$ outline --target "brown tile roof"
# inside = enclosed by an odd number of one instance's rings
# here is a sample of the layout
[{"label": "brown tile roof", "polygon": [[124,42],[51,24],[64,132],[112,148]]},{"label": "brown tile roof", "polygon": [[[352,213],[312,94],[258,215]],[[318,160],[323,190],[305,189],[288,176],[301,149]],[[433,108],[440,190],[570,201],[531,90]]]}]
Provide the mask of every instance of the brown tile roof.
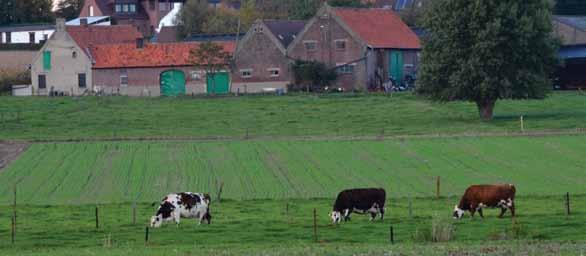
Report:
[{"label": "brown tile roof", "polygon": [[[175,43],[147,44],[141,49],[136,48],[136,44],[124,44],[102,45],[97,45],[91,48],[92,55],[95,61],[93,68],[99,69],[110,68],[128,68],[161,67],[172,67],[187,66],[191,65],[189,58],[190,51],[198,47],[202,43],[191,42]],[[235,42],[216,42],[224,47],[224,50],[232,54],[235,48]]]},{"label": "brown tile roof", "polygon": [[349,8],[333,8],[334,13],[355,33],[369,45],[375,48],[415,49],[420,49],[421,47],[419,39],[413,31],[403,22],[399,16],[392,11],[387,9]]},{"label": "brown tile roof", "polygon": [[125,43],[136,43],[136,39],[143,37],[133,25],[116,25],[114,26],[67,26],[66,31],[84,52],[93,45]]}]

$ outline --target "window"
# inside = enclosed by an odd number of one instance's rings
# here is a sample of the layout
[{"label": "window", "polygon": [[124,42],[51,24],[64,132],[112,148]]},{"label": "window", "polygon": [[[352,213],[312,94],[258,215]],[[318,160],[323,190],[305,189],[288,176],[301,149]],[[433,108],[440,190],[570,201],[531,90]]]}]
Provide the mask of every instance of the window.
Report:
[{"label": "window", "polygon": [[127,4],[123,4],[122,7],[122,12],[127,13],[129,12],[129,5]]},{"label": "window", "polygon": [[34,44],[36,42],[35,37],[35,32],[29,32],[29,43]]},{"label": "window", "polygon": [[89,14],[90,18],[92,16],[94,16],[94,9],[92,5],[90,5],[89,8]]},{"label": "window", "polygon": [[51,52],[49,51],[44,51],[43,54],[43,69],[46,71],[51,70]]},{"label": "window", "polygon": [[242,79],[243,78],[248,78],[252,77],[252,69],[241,69],[240,71]]},{"label": "window", "polygon": [[130,4],[129,7],[129,12],[134,13],[136,12],[136,5],[134,4]]},{"label": "window", "polygon": [[6,43],[11,43],[12,39],[11,41],[11,32],[6,32]]},{"label": "window", "polygon": [[151,10],[155,10],[155,1],[153,0],[149,0],[149,9]]},{"label": "window", "polygon": [[309,51],[313,51],[317,50],[317,41],[304,41],[303,43],[305,47],[306,50]]},{"label": "window", "polygon": [[335,48],[336,50],[340,50],[342,51],[346,49],[346,40],[344,39],[338,39],[340,40],[335,40]]},{"label": "window", "polygon": [[44,75],[38,75],[38,88],[41,89],[45,89],[46,87],[46,76]]},{"label": "window", "polygon": [[395,9],[397,10],[401,10],[407,8],[411,1],[409,0],[398,0],[396,3]]},{"label": "window", "polygon": [[122,11],[122,5],[120,4],[116,4],[115,7],[115,12],[117,13],[121,13]]},{"label": "window", "polygon": [[128,76],[127,71],[126,69],[122,69],[120,72],[120,86],[126,87],[127,85],[128,87]]},{"label": "window", "polygon": [[76,59],[75,58],[77,57],[77,53],[78,52],[74,51],[72,53],[72,58]]},{"label": "window", "polygon": [[339,74],[350,74],[354,73],[354,68],[355,64],[337,64],[336,71]]},{"label": "window", "polygon": [[280,73],[280,69],[278,68],[270,68],[268,69],[270,77],[279,77]]},{"label": "window", "polygon": [[85,73],[81,73],[79,74],[78,75],[78,84],[79,88],[86,88],[86,75]]}]

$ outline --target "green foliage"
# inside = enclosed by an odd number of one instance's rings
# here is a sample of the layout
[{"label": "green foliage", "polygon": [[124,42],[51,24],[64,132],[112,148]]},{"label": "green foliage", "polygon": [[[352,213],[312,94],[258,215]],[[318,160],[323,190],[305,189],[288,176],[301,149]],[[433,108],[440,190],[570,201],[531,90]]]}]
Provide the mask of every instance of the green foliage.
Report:
[{"label": "green foliage", "polygon": [[322,5],[322,0],[293,0],[289,14],[290,19],[307,20],[313,17],[317,11]]},{"label": "green foliage", "polygon": [[180,31],[181,37],[189,36],[189,35],[201,33],[204,31],[204,25],[208,18],[209,14],[208,4],[207,0],[187,0],[180,12],[178,16],[178,24],[180,27]]},{"label": "green foliage", "polygon": [[[342,189],[356,187],[386,187],[388,197],[435,197],[435,176],[442,176],[441,196],[460,196],[470,184],[514,183],[518,189],[518,195],[557,195],[568,192],[572,195],[585,193],[582,181],[586,161],[583,157],[586,136],[561,136],[563,137],[513,138],[509,137],[422,139],[377,141],[371,140],[342,141],[330,140],[299,141],[291,140],[258,140],[205,142],[201,141],[61,143],[32,144],[23,155],[0,173],[0,204],[10,203],[12,185],[18,181],[19,201],[24,204],[82,204],[138,201],[149,202],[171,191],[197,190],[216,193],[218,181],[225,182],[222,198],[237,200],[266,199],[331,198]],[[454,199],[446,208],[448,215],[458,200]],[[556,200],[559,211],[563,214],[564,208],[560,200]],[[549,175],[554,169],[557,175]]]},{"label": "green foliage", "polygon": [[12,85],[31,84],[30,71],[24,71],[6,70],[0,69],[0,94],[7,93],[11,91]]},{"label": "green foliage", "polygon": [[68,20],[74,19],[78,17],[84,5],[84,0],[63,0],[57,5],[57,9],[55,12],[56,17],[64,18]]},{"label": "green foliage", "polygon": [[0,26],[9,25],[28,23],[47,23],[54,22],[54,15],[52,12],[52,0],[2,0],[0,3]]},{"label": "green foliage", "polygon": [[[236,11],[222,8],[215,10],[209,10],[209,14],[203,26],[203,33],[213,34],[237,33],[238,25],[238,14]],[[246,32],[246,28],[242,27],[241,30]]]},{"label": "green foliage", "polygon": [[243,31],[247,31],[251,26],[259,17],[259,15],[256,10],[257,8],[255,2],[257,1],[253,0],[244,0],[242,6],[240,10],[241,24],[242,28],[240,29]]},{"label": "green foliage", "polygon": [[328,4],[331,6],[336,7],[344,7],[363,8],[369,7],[372,5],[369,3],[364,3],[364,1],[358,0],[328,0]]},{"label": "green foliage", "polygon": [[214,74],[219,71],[226,68],[230,60],[230,54],[224,50],[223,46],[210,41],[199,44],[199,47],[190,51],[190,62],[194,65],[196,69],[204,70],[208,74]]},{"label": "green foliage", "polygon": [[337,74],[334,69],[328,68],[324,63],[316,61],[312,61],[296,60],[292,65],[292,69],[294,76],[295,82],[295,86],[289,89],[293,91],[299,91],[303,90],[308,91],[323,91],[323,89],[333,83],[337,78]]},{"label": "green foliage", "polygon": [[417,91],[433,100],[443,101],[464,100],[476,103],[482,119],[492,119],[493,108],[498,99],[525,99],[530,98],[543,99],[551,89],[550,77],[557,62],[557,41],[552,33],[551,6],[548,0],[531,0],[527,1],[505,0],[501,1],[467,0],[446,0],[435,2],[428,12],[424,23],[428,36],[423,44],[422,59]]}]

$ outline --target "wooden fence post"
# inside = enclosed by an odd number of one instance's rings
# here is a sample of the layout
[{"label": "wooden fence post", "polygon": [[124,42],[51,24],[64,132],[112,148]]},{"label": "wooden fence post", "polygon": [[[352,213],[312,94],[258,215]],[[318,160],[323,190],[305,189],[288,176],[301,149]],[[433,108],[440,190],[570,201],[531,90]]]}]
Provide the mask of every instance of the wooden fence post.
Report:
[{"label": "wooden fence post", "polygon": [[412,218],[413,217],[412,206],[412,197],[409,197],[408,208],[409,218]]},{"label": "wooden fence post", "polygon": [[568,191],[566,194],[566,211],[567,215],[570,215],[571,214],[570,209],[570,196]]},{"label": "wooden fence post", "polygon": [[95,211],[95,228],[98,229],[99,229],[99,218],[98,207],[96,204]]},{"label": "wooden fence post", "polygon": [[149,228],[147,225],[145,228],[145,244],[148,244],[149,236]]},{"label": "wooden fence post", "polygon": [[137,201],[133,202],[132,207],[132,224],[135,225],[136,223],[136,202]]},{"label": "wooden fence post", "polygon": [[224,183],[223,181],[219,181],[219,183],[217,180],[218,187],[217,196],[217,200],[219,204],[221,200],[221,195],[223,188]]},{"label": "wooden fence post", "polygon": [[522,114],[520,117],[520,124],[521,132],[524,133],[524,117]]},{"label": "wooden fence post", "polygon": [[314,240],[317,244],[318,241],[317,230],[317,211],[315,207],[313,210],[313,226]]},{"label": "wooden fence post", "polygon": [[390,227],[390,235],[389,233],[390,237],[390,240],[391,244],[394,244],[394,232],[392,224]]},{"label": "wooden fence post", "polygon": [[17,221],[17,214],[16,210],[17,200],[17,186],[18,185],[14,184],[13,191],[13,209],[11,227],[11,241],[13,245],[15,242],[16,231]]},{"label": "wooden fence post", "polygon": [[437,176],[436,179],[436,196],[439,200],[440,196],[440,176]]}]

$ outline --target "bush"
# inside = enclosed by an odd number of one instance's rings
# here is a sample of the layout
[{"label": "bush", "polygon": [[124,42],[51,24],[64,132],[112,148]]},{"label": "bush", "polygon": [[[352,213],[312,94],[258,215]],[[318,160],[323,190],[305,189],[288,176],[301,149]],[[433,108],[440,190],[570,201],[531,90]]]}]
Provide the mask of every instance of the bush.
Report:
[{"label": "bush", "polygon": [[6,70],[0,69],[0,94],[3,94],[11,91],[11,89],[12,85],[25,84],[31,84],[30,70],[22,71],[10,70]]},{"label": "bush", "polygon": [[417,228],[413,236],[413,240],[420,242],[447,242],[453,240],[455,232],[455,228],[451,220],[434,215],[432,219],[429,227],[420,228],[422,229]]},{"label": "bush", "polygon": [[329,69],[324,63],[316,61],[308,61],[296,60],[292,65],[292,69],[294,76],[295,83],[287,88],[292,92],[300,91],[313,92],[323,92],[325,88],[332,84],[337,78],[337,72],[333,69]]}]

